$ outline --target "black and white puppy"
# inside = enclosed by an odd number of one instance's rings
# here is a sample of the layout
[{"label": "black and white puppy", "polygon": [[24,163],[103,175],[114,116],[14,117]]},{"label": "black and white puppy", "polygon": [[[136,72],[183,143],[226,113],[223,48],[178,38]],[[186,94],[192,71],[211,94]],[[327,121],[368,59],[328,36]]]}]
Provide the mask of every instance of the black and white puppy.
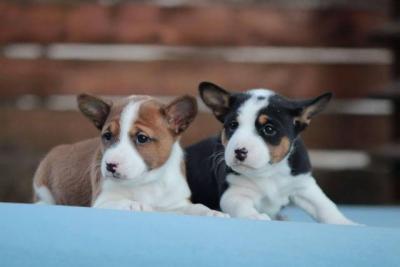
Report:
[{"label": "black and white puppy", "polygon": [[313,99],[298,101],[290,100],[279,95],[272,91],[264,89],[256,89],[241,93],[232,94],[216,85],[208,82],[202,82],[199,86],[200,95],[205,104],[210,108],[217,119],[224,124],[220,137],[213,137],[188,147],[186,151],[187,161],[187,175],[189,184],[192,191],[192,201],[204,204],[213,209],[219,209],[234,217],[268,220],[277,218],[281,209],[291,202],[303,209],[319,222],[334,224],[355,224],[341,213],[336,206],[323,192],[317,184],[311,172],[311,164],[304,144],[299,135],[310,123],[311,118],[323,110],[332,97],[331,93],[324,94]]}]

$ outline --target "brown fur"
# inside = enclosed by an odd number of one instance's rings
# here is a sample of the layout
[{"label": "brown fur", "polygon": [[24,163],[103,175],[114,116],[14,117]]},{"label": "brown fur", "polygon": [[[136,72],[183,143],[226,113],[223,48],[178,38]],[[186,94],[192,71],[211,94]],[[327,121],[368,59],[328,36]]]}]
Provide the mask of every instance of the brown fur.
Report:
[{"label": "brown fur", "polygon": [[[60,205],[90,206],[101,191],[101,174],[100,167],[102,155],[106,145],[98,138],[94,138],[71,144],[58,146],[52,149],[41,162],[34,176],[33,182],[38,187],[44,185],[49,189],[56,203]],[[104,124],[102,132],[109,129],[115,135],[119,135],[119,118],[122,111],[128,102],[125,98],[112,106],[108,118]],[[34,201],[39,200],[34,195]]]},{"label": "brown fur", "polygon": [[119,120],[115,120],[109,123],[111,124],[108,126],[110,131],[113,135],[114,136],[118,136],[120,133],[120,127]]},{"label": "brown fur", "polygon": [[283,137],[281,140],[281,142],[277,145],[276,146],[268,145],[269,151],[270,149],[271,161],[272,163],[276,163],[281,161],[288,153],[290,148],[290,141],[287,137]]},{"label": "brown fur", "polygon": [[222,143],[224,147],[226,147],[228,142],[225,131],[225,129],[223,129],[221,133],[220,139],[221,137],[221,143]]},{"label": "brown fur", "polygon": [[266,124],[267,123],[269,118],[268,117],[267,115],[263,114],[258,117],[258,122],[262,125]]},{"label": "brown fur", "polygon": [[[73,144],[57,146],[50,151],[40,164],[34,176],[34,184],[36,187],[45,186],[49,189],[56,203],[60,205],[90,206],[101,192],[101,187],[102,179],[100,167],[102,156],[105,150],[110,144],[101,140],[100,138],[93,138]],[[136,121],[129,132],[134,139],[139,130],[155,140],[155,141],[141,145],[135,145],[138,151],[150,169],[159,167],[165,163],[169,156],[172,148],[172,144],[179,138],[181,132],[176,132],[176,129],[172,129],[168,122],[166,108],[168,108],[152,99],[143,103],[140,107],[137,121]],[[119,136],[120,128],[119,122],[122,110],[129,102],[149,99],[151,97],[141,96],[125,99],[111,106],[111,108],[107,118],[103,118],[98,114],[93,115],[90,101],[93,101],[95,105],[103,105],[91,96],[85,95],[78,98],[82,113],[93,121],[96,127],[101,127],[102,133],[109,131],[115,136]],[[184,129],[194,119],[188,115],[187,120],[174,121],[174,126]],[[187,111],[193,113],[193,117],[196,115],[197,109]],[[102,125],[100,123],[104,121]]]},{"label": "brown fur", "polygon": [[36,186],[46,186],[51,192],[55,200],[56,204],[65,205],[90,206],[92,198],[92,185],[98,186],[100,180],[91,181],[91,176],[93,172],[99,174],[98,168],[100,163],[97,160],[100,154],[100,139],[94,138],[70,145],[60,145],[51,150],[40,164],[34,176],[34,182]]},{"label": "brown fur", "polygon": [[136,148],[141,155],[148,167],[152,169],[159,167],[165,163],[171,152],[172,146],[176,138],[169,129],[166,119],[162,113],[163,106],[154,100],[150,100],[141,105],[139,111],[138,118],[132,127],[130,131],[133,140],[135,138],[137,133],[142,132],[153,140],[152,142],[144,144],[136,144]]}]

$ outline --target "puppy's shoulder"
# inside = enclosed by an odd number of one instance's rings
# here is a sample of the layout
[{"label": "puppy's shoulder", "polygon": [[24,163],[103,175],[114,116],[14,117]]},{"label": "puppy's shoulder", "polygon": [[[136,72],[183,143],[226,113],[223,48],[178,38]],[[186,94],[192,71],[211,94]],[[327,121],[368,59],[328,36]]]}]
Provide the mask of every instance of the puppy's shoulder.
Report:
[{"label": "puppy's shoulder", "polygon": [[311,172],[312,168],[307,149],[303,141],[299,136],[294,142],[293,145],[292,151],[288,159],[288,163],[291,170],[291,174],[294,176]]}]

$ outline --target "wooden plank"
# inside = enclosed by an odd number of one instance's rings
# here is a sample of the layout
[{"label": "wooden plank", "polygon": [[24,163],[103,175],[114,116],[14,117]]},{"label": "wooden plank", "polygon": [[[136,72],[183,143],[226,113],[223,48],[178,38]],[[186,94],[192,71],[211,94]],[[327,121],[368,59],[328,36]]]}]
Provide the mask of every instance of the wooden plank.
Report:
[{"label": "wooden plank", "polygon": [[286,45],[309,46],[363,46],[368,45],[368,33],[388,20],[387,14],[382,10],[353,9],[339,8],[309,9],[283,8],[261,5],[246,5],[238,7],[234,5],[170,6],[161,6],[138,3],[124,3],[113,5],[104,5],[93,3],[87,3],[63,5],[47,3],[27,3],[4,1],[0,4],[0,43],[21,42],[36,42],[43,43],[62,42],[143,43],[177,45]]},{"label": "wooden plank", "polygon": [[45,96],[51,94],[76,94],[82,92],[110,95],[148,94],[157,95],[177,95],[185,93],[197,95],[197,86],[201,81],[208,80],[214,82],[232,90],[245,90],[251,88],[271,88],[289,97],[307,97],[317,95],[328,90],[333,91],[337,98],[347,98],[364,97],[383,89],[390,79],[390,71],[389,66],[385,65],[293,64],[230,63],[216,60],[159,61],[145,62],[109,62],[34,60],[8,59],[2,58],[0,62],[0,95],[3,99],[17,96],[21,94],[33,94]]},{"label": "wooden plank", "polygon": [[[3,129],[0,133],[1,145],[5,147],[18,147],[25,150],[47,150],[56,145],[64,143],[72,143],[87,138],[93,137],[98,135],[97,130],[79,112],[69,111],[58,112],[45,110],[36,110],[24,111],[5,108],[0,108],[0,121]],[[309,129],[304,132],[303,136],[308,147],[314,149],[344,149],[367,150],[383,144],[390,140],[391,126],[389,116],[322,115],[315,119]],[[191,144],[218,133],[221,127],[218,121],[210,114],[200,113],[193,124],[188,130],[183,137],[182,142],[185,145]]]}]

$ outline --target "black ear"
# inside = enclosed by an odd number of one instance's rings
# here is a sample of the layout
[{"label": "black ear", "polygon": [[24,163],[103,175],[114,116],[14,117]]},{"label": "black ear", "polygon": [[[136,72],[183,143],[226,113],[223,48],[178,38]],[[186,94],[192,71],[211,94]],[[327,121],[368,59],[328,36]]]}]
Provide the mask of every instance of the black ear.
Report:
[{"label": "black ear", "polygon": [[81,112],[88,118],[92,121],[97,128],[101,130],[110,112],[111,106],[111,104],[107,103],[101,99],[90,95],[84,94],[80,94],[77,98],[78,106]]},{"label": "black ear", "polygon": [[225,90],[218,86],[212,83],[208,82],[201,82],[199,85],[199,92],[202,99],[205,104],[211,109],[213,113],[219,121],[223,122],[225,116],[229,111],[229,107],[231,94]]},{"label": "black ear", "polygon": [[191,96],[186,95],[176,99],[164,108],[164,112],[171,130],[176,134],[180,134],[187,129],[190,124],[195,118],[197,114],[197,102],[195,98]]},{"label": "black ear", "polygon": [[297,102],[296,105],[297,106],[294,112],[294,121],[296,129],[300,131],[304,130],[310,123],[312,118],[316,115],[323,111],[331,99],[333,94],[329,92],[319,96],[315,98]]}]

